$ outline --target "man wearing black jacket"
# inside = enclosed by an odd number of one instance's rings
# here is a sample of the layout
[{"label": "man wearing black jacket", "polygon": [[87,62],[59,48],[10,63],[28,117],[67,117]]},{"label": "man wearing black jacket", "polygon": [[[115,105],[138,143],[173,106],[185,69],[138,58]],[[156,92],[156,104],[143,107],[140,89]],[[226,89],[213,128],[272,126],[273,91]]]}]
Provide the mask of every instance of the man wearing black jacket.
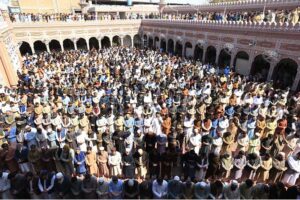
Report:
[{"label": "man wearing black jacket", "polygon": [[69,178],[61,173],[62,172],[58,172],[56,175],[55,183],[54,185],[55,197],[57,198],[61,198],[66,199],[64,198],[69,198],[71,183]]}]

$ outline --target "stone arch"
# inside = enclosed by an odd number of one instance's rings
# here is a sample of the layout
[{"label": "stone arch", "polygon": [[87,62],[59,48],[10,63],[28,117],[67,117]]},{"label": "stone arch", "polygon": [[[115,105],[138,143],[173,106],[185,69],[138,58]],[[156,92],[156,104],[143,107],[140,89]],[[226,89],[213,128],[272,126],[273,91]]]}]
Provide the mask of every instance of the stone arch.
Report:
[{"label": "stone arch", "polygon": [[120,46],[121,44],[121,37],[117,35],[113,37],[112,40],[112,46]]},{"label": "stone arch", "polygon": [[186,57],[190,57],[188,58],[193,57],[193,53],[195,52],[192,52],[192,50],[193,46],[191,42],[186,42],[184,48],[184,56]]},{"label": "stone arch", "polygon": [[133,39],[134,47],[139,48],[141,48],[141,43],[142,45],[141,40],[141,39],[140,35],[136,34],[136,36],[135,34]]},{"label": "stone arch", "polygon": [[102,48],[109,48],[111,45],[110,38],[106,36],[102,38],[101,43]]},{"label": "stone arch", "polygon": [[247,52],[243,51],[239,51],[235,56],[233,63],[234,70],[239,74],[245,75],[249,75],[249,72],[251,68],[249,61],[249,54]]},{"label": "stone arch", "polygon": [[126,35],[123,39],[123,45],[127,47],[132,47],[132,40],[130,35]]},{"label": "stone arch", "polygon": [[174,51],[174,40],[173,39],[169,39],[168,42],[167,52],[172,53],[173,55]]},{"label": "stone arch", "polygon": [[49,47],[50,51],[58,51],[56,52],[62,51],[61,45],[59,41],[55,40],[51,40],[49,44]]},{"label": "stone arch", "polygon": [[166,52],[167,50],[167,45],[166,40],[163,36],[160,40],[160,50],[161,48],[162,52]]},{"label": "stone arch", "polygon": [[176,43],[175,48],[175,55],[178,56],[182,56],[183,48],[183,46],[182,41],[178,40]]},{"label": "stone arch", "polygon": [[39,40],[38,40],[34,42],[34,50],[36,54],[37,52],[37,54],[42,52],[47,51],[47,48],[45,43]]},{"label": "stone arch", "polygon": [[99,42],[97,38],[95,37],[91,37],[89,40],[89,44],[90,50],[94,49],[99,50]]},{"label": "stone arch", "polygon": [[288,87],[292,87],[294,81],[297,73],[298,66],[297,62],[290,58],[284,58],[279,61],[275,67],[274,70],[272,77],[272,78],[274,81],[275,86],[276,86],[282,89],[286,89]]},{"label": "stone arch", "polygon": [[268,74],[270,67],[270,63],[263,58],[263,55],[260,54],[255,57],[252,63],[250,75],[251,74],[256,80],[261,81],[266,81],[268,76]]},{"label": "stone arch", "polygon": [[217,52],[215,47],[213,46],[208,46],[207,49],[205,57],[205,63],[214,64],[215,64],[216,58],[216,52]]},{"label": "stone arch", "polygon": [[154,39],[154,48],[156,49],[160,47],[159,38],[157,35]]},{"label": "stone arch", "polygon": [[76,43],[78,51],[79,50],[81,49],[82,50],[87,50],[87,44],[85,39],[83,38],[79,38]]},{"label": "stone arch", "polygon": [[194,52],[194,59],[196,60],[200,60],[202,63],[203,56],[204,50],[203,52],[203,47],[201,45],[197,44],[195,47]]},{"label": "stone arch", "polygon": [[23,55],[27,54],[32,55],[32,50],[30,44],[27,42],[23,41],[20,47],[19,46],[19,50],[21,54],[22,55]]},{"label": "stone arch", "polygon": [[155,48],[154,47],[154,42],[153,37],[149,36],[149,40],[148,47],[151,49]]},{"label": "stone arch", "polygon": [[231,54],[227,51],[229,50],[224,49],[223,48],[220,52],[218,60],[218,64],[220,68],[225,68],[226,66],[230,66]]},{"label": "stone arch", "polygon": [[63,42],[64,51],[65,50],[74,50],[75,49],[74,42],[73,41],[69,39],[65,39]]},{"label": "stone arch", "polygon": [[148,45],[148,36],[145,34],[143,37],[143,43],[144,47],[147,47]]}]

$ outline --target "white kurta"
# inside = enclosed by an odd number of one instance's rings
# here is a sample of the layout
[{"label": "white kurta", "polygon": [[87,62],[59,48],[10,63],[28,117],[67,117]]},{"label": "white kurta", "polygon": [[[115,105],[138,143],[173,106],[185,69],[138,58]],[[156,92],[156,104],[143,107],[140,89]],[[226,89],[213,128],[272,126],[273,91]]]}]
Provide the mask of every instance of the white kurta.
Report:
[{"label": "white kurta", "polygon": [[298,160],[297,161],[296,156],[292,156],[288,157],[288,165],[289,167],[284,176],[282,182],[285,184],[291,185],[295,185],[296,182],[299,177],[300,173],[300,160]]},{"label": "white kurta", "polygon": [[117,176],[122,174],[121,168],[121,164],[122,160],[121,155],[119,152],[116,152],[115,155],[109,155],[108,162],[108,163],[110,167],[111,176]]}]

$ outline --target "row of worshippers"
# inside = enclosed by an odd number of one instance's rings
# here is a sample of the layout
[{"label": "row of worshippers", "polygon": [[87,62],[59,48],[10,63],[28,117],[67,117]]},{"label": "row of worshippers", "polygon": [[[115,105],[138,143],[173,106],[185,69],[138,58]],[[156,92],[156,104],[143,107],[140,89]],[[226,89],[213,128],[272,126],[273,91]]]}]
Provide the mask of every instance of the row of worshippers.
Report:
[{"label": "row of worshippers", "polygon": [[108,177],[117,176],[125,178],[131,178],[135,177],[144,178],[149,174],[151,178],[160,176],[165,178],[169,178],[175,175],[189,177],[193,180],[210,179],[220,178],[225,180],[234,179],[239,181],[249,179],[265,182],[277,182],[281,181],[288,186],[296,184],[300,173],[300,153],[288,156],[286,161],[284,152],[280,152],[273,159],[268,152],[260,155],[256,153],[251,153],[247,155],[241,150],[234,156],[226,152],[220,155],[213,152],[206,154],[201,151],[198,156],[193,149],[182,154],[173,149],[167,148],[165,153],[159,154],[156,149],[145,151],[140,148],[133,155],[128,147],[122,155],[114,146],[111,149],[109,154],[104,147],[100,147],[98,153],[94,152],[91,147],[87,147],[87,152],[81,151],[79,147],[75,150],[66,145],[64,147],[53,150],[43,148],[40,152],[34,144],[29,151],[26,147],[18,145],[17,151],[3,143],[1,154],[1,169],[13,172],[32,172],[37,175],[42,170],[63,172],[67,175],[77,174],[79,176],[89,173],[98,177]]},{"label": "row of worshippers", "polygon": [[[300,165],[296,155],[299,150],[298,116],[299,94],[288,100],[289,90],[276,90],[268,83],[255,83],[226,69],[218,75],[215,68],[208,65],[201,65],[189,60],[173,57],[150,50],[140,50],[121,47],[113,47],[96,51],[71,51],[47,53],[24,57],[24,64],[21,72],[19,72],[20,82],[17,88],[0,87],[2,116],[0,120],[1,128],[1,142],[6,143],[1,150],[1,168],[14,172],[19,170],[32,171],[37,174],[41,168],[50,167],[49,171],[61,171],[67,174],[87,170],[85,157],[97,158],[100,148],[107,152],[108,156],[114,155],[118,162],[116,167],[112,168],[110,175],[118,175],[124,166],[119,163],[129,149],[129,158],[135,154],[142,161],[149,156],[149,164],[137,166],[135,158],[134,169],[129,172],[143,176],[147,173],[164,177],[183,174],[192,178],[220,176],[226,174],[227,179],[235,174],[227,163],[238,156],[242,157],[240,164],[245,167],[239,171],[240,179],[247,178],[267,180],[270,169],[266,167],[275,160],[290,160],[291,166],[283,167],[276,180],[284,180],[285,185],[293,185],[300,175],[294,166]],[[196,167],[199,156],[205,164]],[[250,166],[244,166],[245,157]],[[16,152],[22,152],[15,159]],[[218,160],[223,160],[224,164],[220,165]],[[95,170],[92,174],[100,173]],[[116,148],[116,155],[112,154]]]},{"label": "row of worshippers", "polygon": [[60,172],[54,173],[42,171],[39,177],[29,172],[27,174],[0,172],[0,183],[1,197],[5,199],[16,198],[28,199],[32,198],[57,199],[77,199],[81,198],[86,199],[118,199],[122,198],[127,199],[212,199],[220,198],[229,199],[297,199],[300,195],[299,187],[295,186],[287,188],[280,182],[270,184],[258,182],[256,183],[249,179],[239,183],[235,180],[224,182],[217,180],[211,182],[201,181],[191,181],[189,178],[185,180],[177,176],[171,179],[167,180],[160,177],[152,179],[148,177],[142,180],[134,179],[129,179],[123,180],[114,175],[111,179],[98,178],[87,173],[82,179],[76,176],[67,176]]},{"label": "row of worshippers", "polygon": [[235,21],[252,22],[259,23],[263,22],[278,23],[282,24],[286,22],[296,24],[299,22],[299,18],[300,8],[298,7],[293,9],[287,10],[282,10],[278,9],[262,11],[233,11],[227,10],[227,12],[206,12],[200,11],[196,13],[181,14],[177,15],[173,14],[165,14],[161,17],[164,19],[173,19],[196,20],[200,20],[208,21],[206,20],[225,21]]}]

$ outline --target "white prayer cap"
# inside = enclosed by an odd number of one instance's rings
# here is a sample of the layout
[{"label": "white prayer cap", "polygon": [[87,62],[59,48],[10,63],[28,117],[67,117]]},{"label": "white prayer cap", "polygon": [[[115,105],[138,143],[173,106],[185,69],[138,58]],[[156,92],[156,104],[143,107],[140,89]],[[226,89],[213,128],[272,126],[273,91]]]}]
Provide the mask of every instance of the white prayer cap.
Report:
[{"label": "white prayer cap", "polygon": [[134,180],[133,179],[130,179],[128,180],[128,184],[131,188],[134,184]]},{"label": "white prayer cap", "polygon": [[103,183],[104,182],[104,178],[102,177],[100,177],[98,181],[100,182],[98,183]]},{"label": "white prayer cap", "polygon": [[179,176],[175,176],[174,179],[174,180],[179,181],[180,180]]},{"label": "white prayer cap", "polygon": [[56,175],[56,179],[60,179],[63,178],[63,174],[60,172],[59,171]]}]

